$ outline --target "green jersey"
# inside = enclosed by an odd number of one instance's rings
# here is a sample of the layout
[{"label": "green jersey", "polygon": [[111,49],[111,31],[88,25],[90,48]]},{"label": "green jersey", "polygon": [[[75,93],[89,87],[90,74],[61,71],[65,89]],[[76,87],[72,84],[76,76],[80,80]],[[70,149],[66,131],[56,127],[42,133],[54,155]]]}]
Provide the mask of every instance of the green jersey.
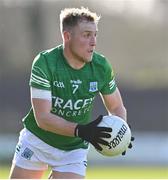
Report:
[{"label": "green jersey", "polygon": [[[85,64],[81,69],[77,70],[72,68],[67,62],[63,54],[63,46],[61,45],[53,49],[41,52],[35,59],[32,65],[32,68],[30,82],[30,86],[36,88],[51,91],[52,98],[52,102],[51,113],[55,114],[65,119],[65,120],[81,124],[85,124],[89,122],[91,118],[91,112],[93,104],[94,99],[97,93],[106,94],[110,94],[114,92],[116,88],[116,86],[112,69],[105,57],[95,52],[94,53],[91,62]],[[28,114],[23,118],[24,126],[30,131],[42,140],[48,144],[54,147],[64,150],[71,150],[79,148],[87,148],[89,144],[78,137],[70,137],[61,135],[51,132],[39,128],[36,122],[32,108],[31,108]]]}]

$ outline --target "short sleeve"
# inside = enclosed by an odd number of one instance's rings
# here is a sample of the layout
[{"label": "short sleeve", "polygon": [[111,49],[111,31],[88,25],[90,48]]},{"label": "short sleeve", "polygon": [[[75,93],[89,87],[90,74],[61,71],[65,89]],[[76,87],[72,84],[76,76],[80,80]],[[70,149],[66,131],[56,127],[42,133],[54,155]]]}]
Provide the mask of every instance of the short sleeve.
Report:
[{"label": "short sleeve", "polygon": [[116,85],[115,78],[113,70],[111,66],[108,62],[109,61],[106,61],[105,68],[105,73],[104,77],[105,77],[104,83],[105,81],[103,88],[100,90],[101,94],[109,94],[113,93],[116,89]]},{"label": "short sleeve", "polygon": [[40,53],[40,54],[36,56],[32,64],[31,75],[29,83],[30,86],[33,87],[40,89],[49,90],[51,90],[51,83],[49,70],[47,64],[47,62],[43,54]]}]

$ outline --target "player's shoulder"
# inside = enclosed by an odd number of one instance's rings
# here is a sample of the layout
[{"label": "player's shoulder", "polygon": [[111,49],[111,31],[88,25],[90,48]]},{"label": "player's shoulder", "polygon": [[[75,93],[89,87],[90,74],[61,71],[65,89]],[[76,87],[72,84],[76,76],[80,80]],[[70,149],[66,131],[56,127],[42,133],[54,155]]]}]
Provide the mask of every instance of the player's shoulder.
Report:
[{"label": "player's shoulder", "polygon": [[63,50],[63,46],[62,45],[58,45],[60,46],[57,46],[53,48],[46,50],[43,51],[39,53],[39,54],[45,58],[46,60],[50,61],[52,59],[53,60],[57,59],[58,56],[60,56],[60,52]]},{"label": "player's shoulder", "polygon": [[40,53],[41,54],[47,57],[51,57],[54,56],[54,57],[60,53],[61,50],[62,52],[63,46],[61,45],[59,45],[55,47],[50,49],[45,50]]},{"label": "player's shoulder", "polygon": [[57,46],[53,48],[45,50],[42,51],[38,53],[33,62],[33,64],[38,63],[38,64],[45,63],[49,64],[56,60],[57,58],[58,60],[57,56],[60,56],[60,52],[62,48],[62,45],[58,45],[60,46]]},{"label": "player's shoulder", "polygon": [[96,52],[94,52],[92,60],[93,64],[96,66],[104,68],[109,68],[107,67],[111,66],[108,60],[103,54]]}]

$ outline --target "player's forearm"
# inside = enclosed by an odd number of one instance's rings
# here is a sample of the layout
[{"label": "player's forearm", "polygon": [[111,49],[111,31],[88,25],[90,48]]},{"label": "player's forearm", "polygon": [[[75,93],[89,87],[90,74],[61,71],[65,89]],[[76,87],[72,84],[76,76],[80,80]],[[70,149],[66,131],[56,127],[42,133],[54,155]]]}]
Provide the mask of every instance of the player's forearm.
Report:
[{"label": "player's forearm", "polygon": [[121,107],[118,107],[110,112],[111,113],[115,115],[120,117],[126,121],[127,121],[127,112],[125,107],[123,106],[119,106]]},{"label": "player's forearm", "polygon": [[77,124],[75,123],[70,122],[65,120],[62,118],[51,113],[44,113],[40,115],[41,116],[36,117],[36,120],[39,127],[47,131],[48,131],[58,134],[68,136],[72,136],[70,137],[74,136],[74,130]]}]

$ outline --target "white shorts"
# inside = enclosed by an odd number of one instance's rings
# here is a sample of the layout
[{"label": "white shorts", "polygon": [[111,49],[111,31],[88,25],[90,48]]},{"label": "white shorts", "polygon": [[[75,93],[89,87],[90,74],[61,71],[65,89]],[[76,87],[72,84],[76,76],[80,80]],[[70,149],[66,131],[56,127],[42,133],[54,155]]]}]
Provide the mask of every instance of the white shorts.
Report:
[{"label": "white shorts", "polygon": [[88,149],[78,149],[70,151],[66,151],[55,148],[47,144],[41,140],[29,131],[27,129],[23,129],[20,133],[19,141],[17,145],[16,146],[15,154],[13,160],[13,164],[17,165],[17,166],[25,169],[34,170],[47,170],[49,165],[51,167],[53,171],[66,172],[70,172],[85,176],[86,169],[87,163],[87,159]]}]

